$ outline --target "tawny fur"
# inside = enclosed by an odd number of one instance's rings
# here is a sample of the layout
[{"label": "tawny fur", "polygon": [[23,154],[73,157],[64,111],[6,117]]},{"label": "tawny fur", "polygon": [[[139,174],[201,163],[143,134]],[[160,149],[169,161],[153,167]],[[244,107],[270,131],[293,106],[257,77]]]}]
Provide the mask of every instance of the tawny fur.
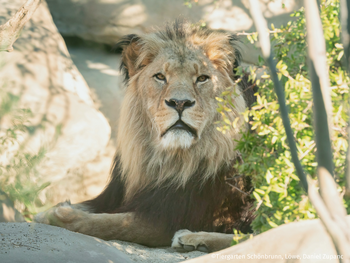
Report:
[{"label": "tawny fur", "polygon": [[[140,36],[129,35],[119,42],[119,46],[122,50],[122,66],[126,79],[126,93],[122,104],[118,128],[117,149],[110,182],[104,191],[96,198],[77,205],[63,203],[35,217],[37,222],[61,226],[70,230],[106,239],[116,239],[134,242],[150,246],[165,246],[171,244],[171,238],[175,232],[180,230],[174,238],[173,247],[183,247],[190,246],[196,249],[202,245],[210,252],[229,246],[232,235],[202,232],[196,233],[181,230],[186,228],[192,231],[218,231],[224,233],[232,233],[233,228],[247,232],[254,213],[249,210],[253,202],[248,194],[241,194],[251,190],[249,179],[244,177],[232,178],[234,174],[233,166],[239,154],[235,149],[242,132],[248,131],[242,113],[248,105],[242,89],[242,82],[236,84],[234,70],[239,58],[235,43],[235,37],[226,33],[213,31],[177,22],[162,30]],[[233,105],[226,114],[231,122],[235,121],[236,126],[225,133],[218,131],[216,122],[222,119],[217,110],[217,97],[229,87],[235,88],[235,96],[232,100]],[[175,100],[186,102],[187,107],[180,111],[170,102]],[[188,129],[169,129],[180,120],[187,125]],[[205,76],[204,81],[199,81],[199,76]]]}]

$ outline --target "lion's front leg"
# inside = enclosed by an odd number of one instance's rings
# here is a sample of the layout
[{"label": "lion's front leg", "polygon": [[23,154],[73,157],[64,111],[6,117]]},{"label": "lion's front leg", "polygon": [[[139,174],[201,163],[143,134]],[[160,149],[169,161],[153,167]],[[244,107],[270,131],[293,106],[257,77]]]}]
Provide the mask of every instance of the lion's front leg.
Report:
[{"label": "lion's front leg", "polygon": [[87,227],[90,223],[90,214],[79,209],[75,209],[69,202],[62,202],[51,208],[46,211],[42,212],[38,214],[34,217],[34,221],[38,223],[48,224],[50,225],[62,227],[72,231],[79,232],[85,232]]},{"label": "lion's front leg", "polygon": [[233,239],[233,234],[227,234],[211,232],[192,232],[188,230],[179,230],[174,235],[172,243],[172,247],[180,251],[184,250],[189,251],[198,250],[204,252],[212,252],[221,250],[229,247]]},{"label": "lion's front leg", "polygon": [[172,233],[168,232],[164,227],[151,224],[146,222],[140,218],[135,217],[134,213],[99,214],[89,213],[76,208],[68,203],[65,202],[35,216],[34,222],[48,224],[65,228],[71,231],[77,232],[107,240],[119,240],[137,243],[148,246],[169,246],[171,243],[171,239]]}]

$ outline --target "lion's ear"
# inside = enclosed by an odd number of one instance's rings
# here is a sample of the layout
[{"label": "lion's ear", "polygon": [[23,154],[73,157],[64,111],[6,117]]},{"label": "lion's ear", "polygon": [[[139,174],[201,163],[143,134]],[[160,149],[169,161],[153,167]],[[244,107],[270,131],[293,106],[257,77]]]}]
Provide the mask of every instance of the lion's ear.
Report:
[{"label": "lion's ear", "polygon": [[141,38],[135,34],[131,34],[122,38],[116,45],[114,49],[118,52],[122,52],[122,61],[120,66],[120,70],[123,72],[124,76],[124,81],[128,81],[130,77],[131,77],[136,74],[137,70],[137,60],[140,54],[141,45],[140,40]]},{"label": "lion's ear", "polygon": [[235,69],[239,66],[241,58],[238,45],[239,41],[236,35],[230,35],[224,32],[219,31],[215,31],[200,37],[200,41],[196,40],[202,45],[204,51],[208,57],[217,68],[224,70],[232,77],[236,74]]}]

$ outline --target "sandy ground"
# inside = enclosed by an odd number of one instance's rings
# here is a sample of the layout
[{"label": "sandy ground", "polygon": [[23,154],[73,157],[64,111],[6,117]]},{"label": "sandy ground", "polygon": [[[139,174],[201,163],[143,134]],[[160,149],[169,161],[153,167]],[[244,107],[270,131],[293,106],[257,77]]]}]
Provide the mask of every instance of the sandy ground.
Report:
[{"label": "sandy ground", "polygon": [[151,248],[136,244],[122,241],[113,241],[108,242],[113,246],[127,255],[128,255],[131,260],[135,262],[150,263],[154,263],[167,262],[172,263],[185,261],[194,258],[208,254],[201,252],[197,251],[184,253],[180,253],[169,247],[161,248]]},{"label": "sandy ground", "polygon": [[87,263],[128,263],[135,262],[150,263],[167,262],[171,263],[176,262],[181,262],[204,255],[206,253],[198,252],[180,253],[170,248],[150,248],[132,243],[120,241],[107,241],[77,233],[58,227],[34,223],[0,223],[0,263],[15,263],[19,262],[32,263],[59,263],[63,262],[78,263],[82,262]]}]

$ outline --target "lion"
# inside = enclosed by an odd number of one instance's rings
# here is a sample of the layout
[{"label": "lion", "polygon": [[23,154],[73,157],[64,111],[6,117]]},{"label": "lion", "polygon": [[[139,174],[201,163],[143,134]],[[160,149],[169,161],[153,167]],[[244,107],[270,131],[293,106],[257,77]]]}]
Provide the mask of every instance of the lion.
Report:
[{"label": "lion", "polygon": [[[210,252],[217,251],[230,246],[233,236],[233,228],[245,233],[251,231],[250,224],[253,218],[252,206],[253,201],[249,194],[252,188],[249,178],[244,176],[235,176],[233,165],[240,160],[240,153],[235,149],[242,133],[249,129],[241,113],[249,106],[249,100],[243,91],[247,87],[244,81],[235,84],[237,78],[235,71],[241,56],[237,46],[237,36],[228,33],[192,26],[185,22],[177,21],[175,23],[166,25],[164,29],[141,35],[127,35],[116,45],[122,52],[121,69],[124,73],[126,86],[125,96],[122,103],[117,136],[117,147],[109,183],[103,192],[95,198],[73,206],[68,200],[34,217],[36,222],[59,226],[77,232],[107,240],[122,240],[153,247],[171,246],[177,249],[186,251],[197,250]],[[217,123],[222,117],[217,110],[217,97],[229,87],[235,87],[235,95],[227,115],[231,122],[235,121],[236,126],[225,133],[218,131]]]}]

